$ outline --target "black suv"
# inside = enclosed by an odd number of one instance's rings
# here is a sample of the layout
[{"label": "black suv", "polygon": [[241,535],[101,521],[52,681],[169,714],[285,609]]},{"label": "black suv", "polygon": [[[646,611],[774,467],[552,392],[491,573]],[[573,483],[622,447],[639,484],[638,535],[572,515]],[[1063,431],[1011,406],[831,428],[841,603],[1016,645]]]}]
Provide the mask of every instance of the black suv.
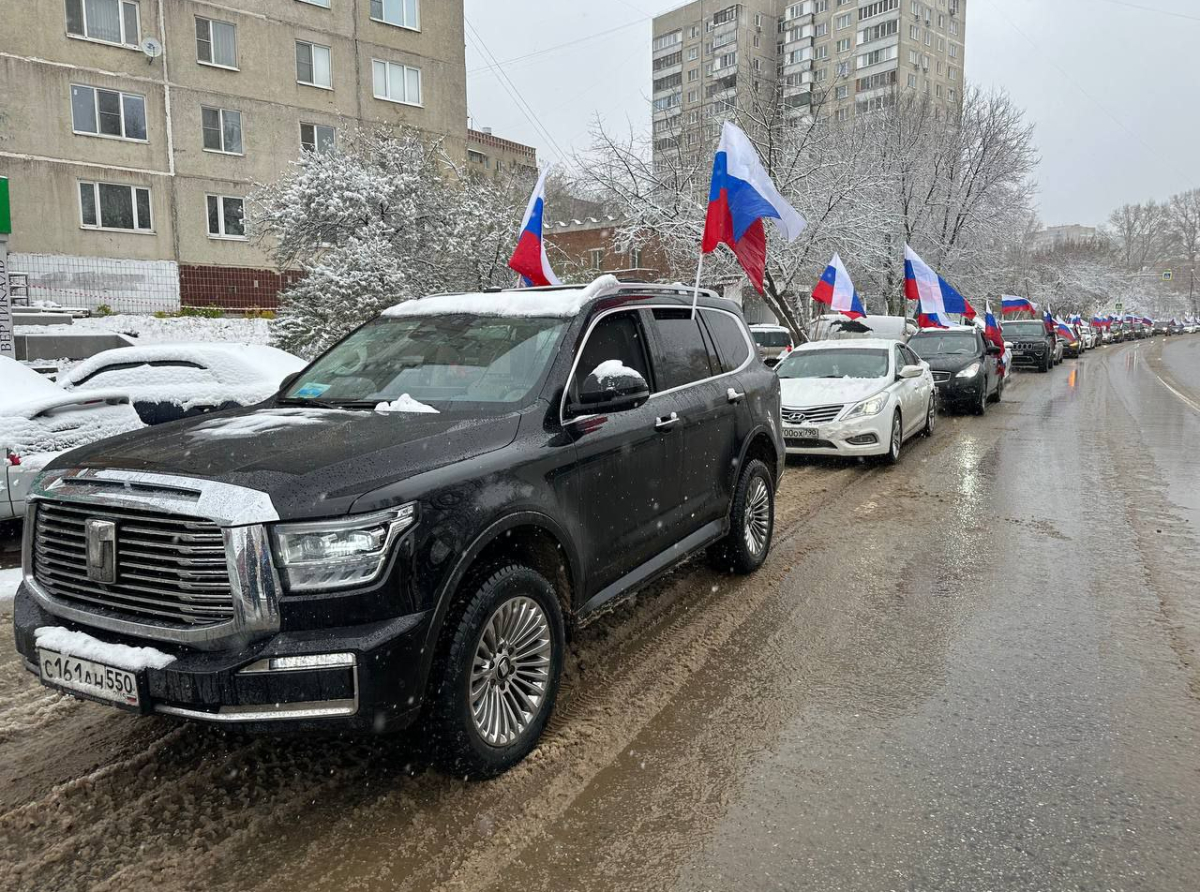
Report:
[{"label": "black suv", "polygon": [[939,404],[946,408],[969,409],[980,415],[985,413],[988,402],[1001,400],[1005,384],[998,367],[999,348],[985,341],[980,330],[973,326],[955,326],[945,329],[924,329],[913,335],[907,345],[930,366],[937,390]]},{"label": "black suv", "polygon": [[1055,344],[1056,336],[1042,320],[1021,320],[1003,323],[1004,339],[1012,344],[1012,365],[1017,366],[1035,367],[1039,372],[1049,372],[1054,364]]},{"label": "black suv", "polygon": [[398,729],[423,716],[438,742],[434,756],[457,775],[486,776],[505,770],[532,750],[553,708],[568,634],[574,625],[706,547],[718,567],[744,574],[761,565],[771,544],[775,490],[784,466],[779,380],[763,363],[737,306],[703,291],[694,314],[690,289],[623,284],[608,276],[588,287],[437,296],[404,303],[354,331],[260,405],[166,424],[68,453],[51,464],[33,489],[25,525],[24,576],[13,610],[18,649],[45,684],[136,711],[256,727]]}]

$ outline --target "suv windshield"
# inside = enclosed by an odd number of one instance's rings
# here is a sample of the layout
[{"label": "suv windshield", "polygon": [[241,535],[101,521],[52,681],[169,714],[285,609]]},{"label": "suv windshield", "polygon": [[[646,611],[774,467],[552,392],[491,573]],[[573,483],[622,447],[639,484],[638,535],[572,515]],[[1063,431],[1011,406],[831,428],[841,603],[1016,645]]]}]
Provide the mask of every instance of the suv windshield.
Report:
[{"label": "suv windshield", "polygon": [[946,333],[919,333],[910,340],[908,346],[922,358],[928,358],[934,356],[961,355],[972,355],[979,352],[978,338],[973,332],[950,332]]},{"label": "suv windshield", "polygon": [[508,409],[526,400],[545,373],[567,322],[560,318],[494,317],[453,314],[449,315],[382,318],[359,329],[316,361],[287,391],[285,399],[333,404],[373,403],[398,400],[403,394],[443,411],[487,409],[488,405]]},{"label": "suv windshield", "polygon": [[1045,336],[1046,332],[1044,322],[1031,320],[1016,322],[1007,322],[1003,324],[1003,331],[1006,338],[1011,340],[1010,336],[1020,338],[1040,338]]},{"label": "suv windshield", "polygon": [[857,378],[868,379],[885,377],[888,372],[888,351],[873,349],[838,349],[832,350],[794,352],[780,364],[776,371],[781,379],[820,378]]}]

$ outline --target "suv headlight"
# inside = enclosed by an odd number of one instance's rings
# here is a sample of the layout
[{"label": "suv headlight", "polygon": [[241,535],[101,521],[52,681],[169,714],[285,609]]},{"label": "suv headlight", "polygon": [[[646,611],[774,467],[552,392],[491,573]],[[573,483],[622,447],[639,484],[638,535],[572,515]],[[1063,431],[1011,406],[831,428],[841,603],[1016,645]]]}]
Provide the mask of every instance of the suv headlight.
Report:
[{"label": "suv headlight", "polygon": [[978,375],[981,370],[982,366],[981,362],[976,362],[959,371],[956,375],[957,378],[961,378],[968,379],[973,378]]},{"label": "suv headlight", "polygon": [[868,417],[876,415],[883,411],[887,404],[887,396],[884,394],[880,394],[861,402],[854,406],[846,416],[847,420],[853,418]]},{"label": "suv headlight", "polygon": [[291,592],[345,588],[374,581],[383,572],[393,541],[416,522],[416,503],[409,503],[397,508],[347,518],[274,525],[271,530],[274,555],[285,589]]}]

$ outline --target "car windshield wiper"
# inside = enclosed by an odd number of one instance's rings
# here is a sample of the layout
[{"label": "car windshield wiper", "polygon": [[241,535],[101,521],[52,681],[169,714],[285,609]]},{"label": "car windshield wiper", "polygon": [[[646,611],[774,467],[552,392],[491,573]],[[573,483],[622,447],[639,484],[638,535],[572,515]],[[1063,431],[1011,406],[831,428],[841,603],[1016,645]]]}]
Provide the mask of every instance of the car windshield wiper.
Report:
[{"label": "car windshield wiper", "polygon": [[331,402],[314,398],[282,397],[277,400],[277,405],[300,406],[307,406],[330,409],[337,409],[339,406]]}]

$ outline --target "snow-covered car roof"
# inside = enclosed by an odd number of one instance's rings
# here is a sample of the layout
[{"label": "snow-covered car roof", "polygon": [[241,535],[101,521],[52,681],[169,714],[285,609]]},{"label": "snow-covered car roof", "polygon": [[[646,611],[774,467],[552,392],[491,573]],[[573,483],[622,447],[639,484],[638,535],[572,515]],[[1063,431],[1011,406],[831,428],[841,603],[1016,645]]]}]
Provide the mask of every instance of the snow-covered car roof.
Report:
[{"label": "snow-covered car roof", "polygon": [[0,448],[20,453],[37,452],[56,452],[87,444],[103,438],[143,427],[127,396],[117,391],[105,389],[90,390],[85,393],[69,393],[19,362],[0,356]]},{"label": "snow-covered car roof", "polygon": [[305,366],[305,361],[280,349],[264,345],[201,342],[197,343],[170,343],[118,348],[102,352],[82,362],[70,370],[64,378],[66,386],[76,385],[103,369],[116,365],[139,364],[176,361],[197,365],[211,372],[214,381],[231,386],[268,380],[276,387],[283,378]]},{"label": "snow-covered car roof", "polygon": [[859,339],[819,341],[803,344],[792,352],[797,353],[832,350],[851,350],[876,349],[887,351],[899,342],[890,339],[872,338],[857,338]]},{"label": "snow-covered car roof", "polygon": [[937,334],[951,332],[971,332],[982,331],[982,329],[973,325],[953,325],[943,328],[921,328],[914,336],[921,334],[932,333]]},{"label": "snow-covered car roof", "polygon": [[790,332],[790,330],[783,326],[774,324],[764,323],[757,323],[747,326],[753,330],[762,330]]},{"label": "snow-covered car roof", "polygon": [[614,275],[605,275],[582,287],[552,287],[437,295],[409,300],[384,310],[382,315],[389,317],[458,314],[470,315],[567,318],[577,315],[583,306],[606,291],[621,286],[619,281]]}]

